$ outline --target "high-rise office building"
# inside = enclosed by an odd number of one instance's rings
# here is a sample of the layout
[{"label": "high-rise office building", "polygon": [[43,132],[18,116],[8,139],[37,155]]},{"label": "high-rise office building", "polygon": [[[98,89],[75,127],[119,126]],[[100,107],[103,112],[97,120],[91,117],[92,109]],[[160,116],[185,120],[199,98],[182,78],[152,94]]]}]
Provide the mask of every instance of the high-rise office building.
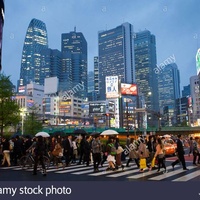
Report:
[{"label": "high-rise office building", "polygon": [[190,84],[191,98],[190,102],[191,106],[189,105],[187,106],[189,107],[193,107],[191,109],[191,111],[189,115],[189,122],[191,126],[200,126],[200,100],[199,95],[200,97],[199,92],[200,94],[199,85],[200,83],[199,76],[195,75],[197,76],[194,76],[190,77]]},{"label": "high-rise office building", "polygon": [[94,72],[93,71],[89,71],[88,76],[88,93],[95,91],[94,90]]},{"label": "high-rise office building", "polygon": [[99,32],[98,37],[98,41],[99,47],[98,51],[99,55],[99,90],[100,100],[104,100],[106,99],[105,88],[105,77],[108,76],[120,76],[121,82],[126,83],[134,83],[135,81],[135,77],[134,54],[134,48],[133,31],[133,27],[131,24],[127,23],[123,23],[123,24],[115,28],[105,31]]},{"label": "high-rise office building", "polygon": [[37,84],[43,85],[44,84],[44,80],[41,76],[41,70],[44,64],[43,62],[42,64],[42,53],[41,53],[43,50],[48,48],[48,40],[46,27],[45,23],[37,19],[32,19],[28,27],[25,38],[22,55],[21,66],[20,75],[20,79],[18,83],[18,85],[26,85],[31,82],[31,81],[36,83]]},{"label": "high-rise office building", "polygon": [[[64,77],[64,74],[67,78],[68,77],[66,81],[64,79],[60,80],[63,82],[62,85],[62,90],[69,90],[74,88],[81,84],[85,87],[84,88],[78,92],[74,93],[73,95],[78,97],[81,98],[86,98],[87,96],[87,46],[87,42],[84,36],[81,32],[76,32],[76,30],[72,31],[74,32],[67,33],[63,33],[62,35],[61,42],[61,50],[63,55],[63,59],[62,72]],[[71,88],[67,87],[69,84]],[[66,85],[66,89],[65,88]]]},{"label": "high-rise office building", "polygon": [[176,99],[176,111],[177,125],[186,126],[188,125],[188,98],[187,96],[183,96],[183,97]]},{"label": "high-rise office building", "polygon": [[157,76],[153,70],[156,66],[157,62],[156,51],[156,41],[155,37],[150,31],[147,30],[136,33],[134,39],[135,63],[136,79],[136,81],[137,85],[138,83],[139,95],[143,97],[144,101],[143,103],[149,111],[147,119],[148,121],[148,125],[151,126],[155,126],[157,123],[155,117],[155,115],[151,113],[154,112],[158,112],[158,97]]},{"label": "high-rise office building", "polygon": [[40,75],[42,81],[43,80],[46,78],[51,77],[57,77],[59,80],[61,75],[62,59],[62,55],[60,51],[56,49],[52,49],[48,48],[49,49],[44,49],[42,52],[42,63]]},{"label": "high-rise office building", "polygon": [[162,114],[164,113],[163,109],[167,110],[166,109],[166,107],[170,108],[170,117],[165,111],[166,117],[165,121],[166,121],[165,125],[170,125],[170,126],[176,123],[176,117],[177,113],[176,108],[176,99],[179,99],[180,97],[180,74],[177,65],[174,63],[170,64],[169,64],[164,67],[163,68],[158,75],[158,87],[159,107]]},{"label": "high-rise office building", "polygon": [[99,100],[99,61],[98,56],[95,56],[94,59],[94,90],[97,96],[97,100]]},{"label": "high-rise office building", "polygon": [[190,90],[190,85],[186,85],[188,86],[183,86],[182,95],[182,97],[186,97],[191,95]]}]

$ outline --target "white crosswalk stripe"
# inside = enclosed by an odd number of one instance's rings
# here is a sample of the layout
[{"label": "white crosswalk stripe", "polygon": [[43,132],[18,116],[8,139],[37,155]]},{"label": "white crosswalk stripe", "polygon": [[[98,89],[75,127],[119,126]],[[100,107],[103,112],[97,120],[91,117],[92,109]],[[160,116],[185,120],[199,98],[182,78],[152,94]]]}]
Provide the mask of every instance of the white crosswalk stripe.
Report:
[{"label": "white crosswalk stripe", "polygon": [[[51,166],[47,169],[47,173],[52,173],[64,175],[65,174],[71,174],[75,176],[80,175],[84,176],[93,177],[98,181],[98,177],[113,178],[117,178],[125,180],[138,180],[136,179],[144,180],[159,181],[166,180],[169,178],[170,181],[177,182],[179,181],[182,182],[188,181],[194,179],[199,176],[200,176],[199,169],[197,166],[188,166],[189,171],[184,171],[181,166],[176,167],[174,171],[172,169],[171,165],[167,167],[168,173],[157,172],[157,170],[148,171],[148,169],[144,170],[144,172],[139,172],[139,170],[135,164],[130,166],[131,167],[125,167],[123,172],[121,168],[115,171],[110,170],[106,171],[108,164],[105,164],[104,167],[100,167],[98,172],[94,172],[93,165],[88,166],[72,164],[72,165],[64,168],[61,166],[57,168],[56,166]],[[1,167],[0,169],[3,170],[10,170],[17,171],[17,173],[20,173],[20,171],[33,171],[33,169],[22,169],[21,167],[17,166],[14,166],[10,167]],[[163,170],[164,172],[164,169],[160,169]]]},{"label": "white crosswalk stripe", "polygon": [[[179,169],[172,171],[168,173],[165,173],[161,175],[159,175],[155,177],[150,178],[150,180],[160,180],[173,176],[178,174],[184,172],[182,168],[180,169]],[[192,169],[196,167],[193,166],[189,166],[188,169]]]},{"label": "white crosswalk stripe", "polygon": [[186,181],[187,181],[192,179],[200,175],[199,170],[194,172],[193,172],[179,178],[172,180],[173,181],[183,181],[181,182]]}]

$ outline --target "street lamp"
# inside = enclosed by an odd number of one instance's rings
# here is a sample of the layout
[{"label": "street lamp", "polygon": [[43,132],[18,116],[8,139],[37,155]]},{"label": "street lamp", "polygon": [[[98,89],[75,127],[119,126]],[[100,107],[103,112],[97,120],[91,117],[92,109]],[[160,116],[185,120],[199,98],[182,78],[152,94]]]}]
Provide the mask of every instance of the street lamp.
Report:
[{"label": "street lamp", "polygon": [[28,110],[24,107],[20,109],[20,114],[22,117],[22,136],[24,132],[24,117],[27,111]]}]

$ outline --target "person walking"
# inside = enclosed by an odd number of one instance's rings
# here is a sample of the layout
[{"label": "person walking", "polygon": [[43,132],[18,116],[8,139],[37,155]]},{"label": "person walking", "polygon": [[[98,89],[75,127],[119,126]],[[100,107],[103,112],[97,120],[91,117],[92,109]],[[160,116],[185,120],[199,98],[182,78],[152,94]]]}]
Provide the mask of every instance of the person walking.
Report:
[{"label": "person walking", "polygon": [[129,154],[129,158],[127,162],[126,167],[129,167],[129,163],[134,159],[135,162],[138,168],[140,167],[139,162],[139,160],[138,149],[136,149],[137,147],[135,143],[133,142],[135,142],[134,138],[131,138],[129,146],[130,151]]},{"label": "person walking", "polygon": [[194,142],[193,137],[190,137],[188,144],[189,142],[189,151],[188,155],[189,157],[192,152],[193,154]]},{"label": "person walking", "polygon": [[158,155],[158,168],[157,172],[160,172],[161,165],[165,170],[163,173],[167,173],[167,172],[164,159],[164,145],[161,139],[159,138],[157,138],[156,152],[154,156],[154,158],[155,160]]},{"label": "person walking", "polygon": [[151,163],[154,157],[156,151],[156,147],[157,143],[156,145],[156,140],[155,136],[150,135],[148,139],[147,146],[147,147],[149,151],[149,158],[148,162]]},{"label": "person walking", "polygon": [[99,137],[99,135],[95,135],[94,139],[95,138],[92,142],[92,150],[93,158],[94,168],[94,172],[98,172],[99,170],[98,168],[101,161],[101,151],[102,151],[101,147],[101,143]]},{"label": "person walking", "polygon": [[91,149],[90,140],[91,139],[90,136],[86,136],[86,140],[84,148],[84,162],[86,162],[86,166],[89,166],[90,158]]},{"label": "person walking", "polygon": [[118,167],[121,166],[123,172],[124,168],[124,165],[122,163],[121,158],[123,150],[123,149],[120,144],[119,139],[120,138],[116,138],[115,142],[116,154],[116,166],[115,164],[116,169],[120,168]]},{"label": "person walking", "polygon": [[106,170],[106,171],[111,170],[115,171],[116,170],[115,165],[116,160],[115,159],[116,153],[116,149],[114,143],[114,139],[113,137],[109,137],[107,147],[106,145],[107,159],[109,165],[107,169]]},{"label": "person walking", "polygon": [[[138,152],[140,159],[140,172],[144,172],[144,170],[145,169],[141,168],[141,159],[145,159],[147,161],[148,156],[149,158],[149,151],[146,147],[146,143],[145,139],[141,137],[140,139],[140,143],[138,148]],[[147,165],[146,165],[150,171],[152,169],[151,166]]]},{"label": "person walking", "polygon": [[83,134],[81,135],[82,137],[80,144],[79,151],[80,156],[79,161],[77,164],[80,165],[82,162],[82,160],[84,164],[85,151],[83,150],[85,150],[85,146],[86,142],[85,135]]},{"label": "person walking", "polygon": [[10,144],[8,140],[9,139],[3,138],[2,139],[2,145],[3,157],[2,166],[4,166],[7,161],[7,165],[10,167],[11,166],[10,159]]},{"label": "person walking", "polygon": [[78,156],[78,150],[77,143],[77,139],[74,135],[72,138],[72,145],[73,151],[72,155],[73,153],[72,158],[72,163],[76,163],[76,160]]},{"label": "person walking", "polygon": [[63,146],[65,159],[66,167],[69,166],[72,158],[73,152],[72,137],[72,135],[70,135],[66,137],[64,141],[63,139],[63,144],[62,144]]},{"label": "person walking", "polygon": [[186,168],[186,165],[184,156],[185,152],[183,146],[182,139],[182,135],[180,134],[178,135],[177,146],[177,153],[178,159],[171,164],[174,171],[174,166],[179,163],[181,162],[182,164],[183,170],[188,170],[188,168]]},{"label": "person walking", "polygon": [[193,143],[193,165],[197,165],[196,162],[197,157],[198,157],[198,161],[197,161],[199,165],[200,163],[200,154],[198,149],[198,145],[199,139],[200,138],[196,137],[194,142]]},{"label": "person walking", "polygon": [[34,151],[35,154],[34,159],[35,162],[34,165],[33,175],[37,175],[37,168],[39,161],[42,166],[43,171],[42,172],[43,176],[46,176],[46,170],[43,158],[44,155],[46,150],[46,146],[43,140],[43,138],[44,137],[40,136],[36,138],[36,145]]}]

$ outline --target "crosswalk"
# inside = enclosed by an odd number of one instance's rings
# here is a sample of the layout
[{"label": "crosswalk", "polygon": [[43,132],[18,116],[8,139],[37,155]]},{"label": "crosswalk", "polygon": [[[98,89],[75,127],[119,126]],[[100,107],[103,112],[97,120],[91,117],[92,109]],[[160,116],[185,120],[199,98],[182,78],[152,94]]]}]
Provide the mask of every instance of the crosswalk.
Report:
[{"label": "crosswalk", "polygon": [[[99,168],[99,172],[94,173],[93,166],[77,165],[74,164],[65,168],[61,167],[57,168],[56,166],[51,166],[47,169],[47,173],[54,173],[60,175],[70,174],[76,176],[81,176],[79,175],[90,177],[94,177],[98,182],[98,177],[103,177],[107,179],[111,179],[126,180],[130,181],[133,180],[163,181],[184,182],[193,180],[200,176],[199,166],[188,166],[189,171],[185,171],[180,167],[182,166],[176,166],[175,170],[172,170],[172,168],[170,164],[167,168],[168,173],[158,172],[155,170],[150,171],[147,169],[143,171],[145,172],[139,172],[139,170],[136,165],[132,165],[129,167],[125,167],[123,172],[121,168],[115,171],[105,171],[108,166],[107,164],[102,167]],[[13,166],[9,167],[1,167],[0,169],[3,170],[12,170],[20,172],[21,171],[32,171],[32,169],[22,169],[21,167],[17,166]]]}]

